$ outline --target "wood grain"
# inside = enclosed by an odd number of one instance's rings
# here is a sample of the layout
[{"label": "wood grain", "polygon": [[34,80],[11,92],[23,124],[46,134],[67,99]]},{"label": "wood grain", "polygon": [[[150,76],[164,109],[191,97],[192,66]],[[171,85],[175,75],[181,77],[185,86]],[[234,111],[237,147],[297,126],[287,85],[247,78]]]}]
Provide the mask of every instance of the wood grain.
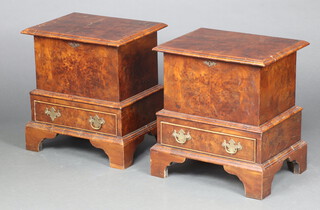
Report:
[{"label": "wood grain", "polygon": [[158,84],[157,63],[157,58],[156,53],[151,50],[157,43],[157,35],[154,33],[133,41],[128,44],[119,48],[105,46],[85,43],[78,43],[79,47],[71,47],[69,41],[39,37],[35,37],[35,54],[36,64],[37,86],[38,89],[104,100],[118,102],[124,100]]},{"label": "wood grain", "polygon": [[110,167],[120,169],[125,169],[132,165],[133,163],[133,157],[137,147],[143,140],[145,136],[141,136],[132,141],[125,145],[112,143],[98,140],[96,139],[89,139],[90,142],[94,147],[102,149],[108,156],[109,157]]},{"label": "wood grain", "polygon": [[271,193],[271,187],[274,176],[281,168],[284,161],[290,161],[296,164],[296,172],[303,173],[306,169],[306,152],[307,144],[301,140],[269,160],[262,164],[240,162],[235,160],[218,157],[186,150],[168,147],[160,144],[154,145],[151,149],[151,175],[163,178],[167,177],[167,167],[173,162],[180,163],[184,162],[186,158],[215,164],[222,165],[228,173],[238,176],[240,180],[244,185],[246,197],[257,199],[263,199]]},{"label": "wood grain", "polygon": [[296,74],[296,53],[291,53],[293,54],[287,56],[276,62],[266,67],[261,69],[260,76],[260,114],[260,125],[290,108],[295,105]]},{"label": "wood grain", "polygon": [[[301,139],[301,107],[296,106],[289,109],[271,120],[260,126],[246,126],[246,124],[226,124],[226,122],[221,120],[213,120],[209,121],[210,118],[202,117],[164,110],[157,113],[158,135],[158,143],[177,148],[186,149],[203,153],[210,153],[214,155],[237,160],[262,163],[273,157]],[[234,155],[229,155],[221,145],[224,140],[228,141],[232,139],[239,142],[244,148]],[[192,140],[188,141],[184,144],[177,143],[172,135],[173,130],[179,131],[181,129],[191,134]]]},{"label": "wood grain", "polygon": [[106,45],[118,47],[136,39],[155,32],[167,26],[166,24],[154,22],[127,19],[94,15],[79,13],[72,13],[67,15],[41,24],[25,29],[20,33],[38,36],[54,38],[89,43]]},{"label": "wood grain", "polygon": [[[137,146],[143,139],[143,135],[147,133],[156,134],[155,118],[155,113],[163,108],[163,87],[158,85],[157,54],[151,50],[157,45],[157,31],[165,27],[165,24],[153,22],[108,17],[77,13],[73,13],[57,19],[23,30],[22,33],[34,35],[37,89],[30,93],[32,120],[26,127],[26,137],[27,149],[37,150],[42,140],[57,134],[62,134],[87,139],[96,147],[102,149],[109,157],[111,167],[123,169],[131,165],[133,161],[133,156]],[[55,117],[51,113],[59,113]],[[96,118],[99,122],[92,120]]]},{"label": "wood grain", "polygon": [[[117,136],[117,116],[114,112],[103,112],[92,109],[82,109],[82,108],[65,105],[56,104],[48,102],[34,100],[34,122],[41,122],[46,123],[66,126],[67,127],[76,128],[93,132],[100,132],[111,135]],[[89,119],[94,117],[98,116],[99,119],[103,119],[104,123],[101,125],[101,129],[95,130],[91,125]],[[47,110],[51,111],[49,110],[53,108],[57,112],[59,112],[61,116],[56,118],[52,120],[49,115],[44,112]]]},{"label": "wood grain", "polygon": [[[85,97],[72,97],[68,94],[64,94],[35,89],[30,94],[32,109],[32,120],[40,122],[65,126],[72,128],[77,128],[83,131],[99,132],[115,136],[123,136],[140,128],[156,120],[156,112],[162,109],[163,105],[163,88],[162,84],[141,92],[133,97],[118,103],[111,103],[107,101],[90,99]],[[100,131],[92,129],[88,120],[91,116],[96,116],[104,118],[105,122]],[[52,107],[59,111],[60,109],[61,116],[52,121],[50,117],[45,114],[45,109]]]},{"label": "wood grain", "polygon": [[39,151],[39,147],[42,141],[46,138],[54,138],[58,134],[66,135],[80,138],[84,139],[88,139],[93,146],[102,149],[106,154],[109,158],[110,167],[120,169],[124,169],[132,165],[133,161],[133,157],[135,152],[138,145],[143,139],[145,134],[149,133],[157,127],[155,122],[150,123],[143,127],[122,137],[117,136],[117,137],[91,132],[84,132],[77,129],[66,128],[62,126],[50,125],[42,123],[35,122],[29,121],[26,126],[26,141],[27,149],[34,151]]},{"label": "wood grain", "polygon": [[[212,129],[208,130],[199,128],[199,126],[191,127],[174,123],[169,123],[162,121],[159,126],[160,134],[159,139],[159,143],[163,145],[168,145],[173,147],[180,148],[193,151],[197,151],[203,153],[208,153],[229,158],[251,162],[255,162],[256,156],[256,139],[243,136],[233,135],[233,134],[215,131]],[[223,142],[229,143],[233,139],[237,145],[240,144],[242,149],[238,151],[234,154],[229,154],[223,146],[222,147]],[[189,133],[192,138],[183,144],[176,141],[175,137],[172,135],[174,132],[178,132],[182,129],[185,133]]]},{"label": "wood grain", "polygon": [[189,114],[242,123],[254,125],[259,125],[259,87],[260,77],[258,67],[221,62],[217,61],[215,66],[209,67],[204,63],[205,59],[188,57],[179,55],[164,54],[164,108],[168,110]]},{"label": "wood grain", "polygon": [[270,128],[262,133],[262,137],[261,146],[258,148],[261,152],[261,158],[258,162],[262,162],[266,161],[280,152],[289,147],[300,140],[301,140],[301,128],[302,110],[295,113],[293,112],[290,113],[286,112],[290,116],[284,116],[284,115],[277,117],[279,118],[284,117],[283,121],[280,123],[274,123],[272,128]]},{"label": "wood grain", "polygon": [[188,56],[205,58],[222,61],[260,66],[263,67],[269,65],[290,54],[310,44],[305,41],[258,35],[212,29],[204,28],[199,28],[199,29],[160,45],[153,49],[154,50],[172,54],[178,54]]},{"label": "wood grain", "polygon": [[25,133],[26,149],[29,150],[33,151],[38,152],[42,149],[42,141],[46,139],[51,139],[56,137],[57,135],[57,133],[50,130],[39,128],[35,127],[30,121],[28,124],[27,122],[25,129]]},{"label": "wood grain", "polygon": [[164,109],[157,113],[158,135],[157,144],[151,150],[151,175],[162,177],[167,175],[166,168],[172,162],[182,162],[187,158],[223,165],[226,171],[237,176],[243,182],[247,197],[262,199],[271,193],[271,184],[275,173],[281,168],[283,161],[288,160],[289,169],[297,173],[303,172],[306,168],[306,162],[307,144],[301,140],[301,107],[295,106],[296,70],[296,51],[310,44],[304,41],[201,28],[158,46],[153,49],[164,53]]},{"label": "wood grain", "polygon": [[209,60],[201,58],[186,57],[181,55],[164,54],[164,83],[165,87],[164,94],[164,109],[194,115],[203,116],[223,120],[253,125],[261,125],[287,110],[295,105],[296,63],[296,52],[266,67],[262,68],[253,66],[215,61],[215,65],[210,67],[204,63]]},{"label": "wood grain", "polygon": [[142,38],[138,39],[127,44],[119,47],[118,52],[118,65],[119,87],[120,101],[139,93],[158,84],[158,72],[157,53],[152,51],[152,48],[157,45],[157,32],[147,35]]},{"label": "wood grain", "polygon": [[35,53],[36,67],[37,89],[74,95],[105,100],[112,101],[120,101],[118,64],[117,59],[118,55],[117,48],[108,47],[100,45],[81,43],[80,46],[75,48],[69,45],[68,41],[63,40],[39,37],[35,37]]}]

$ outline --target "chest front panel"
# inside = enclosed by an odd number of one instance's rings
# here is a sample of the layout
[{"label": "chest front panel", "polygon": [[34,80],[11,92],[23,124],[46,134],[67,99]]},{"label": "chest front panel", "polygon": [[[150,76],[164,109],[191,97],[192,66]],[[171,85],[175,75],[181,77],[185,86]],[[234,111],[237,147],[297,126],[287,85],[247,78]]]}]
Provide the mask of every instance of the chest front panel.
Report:
[{"label": "chest front panel", "polygon": [[49,38],[35,37],[35,53],[37,77],[37,88],[50,91],[99,99],[113,101],[119,101],[119,91],[118,68],[118,64],[117,60],[118,54],[116,48],[100,45],[83,43]]},{"label": "chest front panel", "polygon": [[247,65],[222,62],[199,58],[169,54],[165,54],[164,71],[164,83],[165,87],[164,98],[164,109],[189,114],[249,124],[255,125],[259,125],[259,91],[260,81],[259,68]]}]

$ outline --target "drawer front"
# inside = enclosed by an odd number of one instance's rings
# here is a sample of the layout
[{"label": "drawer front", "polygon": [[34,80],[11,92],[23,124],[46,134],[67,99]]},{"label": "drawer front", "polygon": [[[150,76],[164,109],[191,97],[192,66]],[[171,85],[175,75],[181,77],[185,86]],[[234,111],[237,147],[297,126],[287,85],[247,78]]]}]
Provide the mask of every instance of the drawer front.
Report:
[{"label": "drawer front", "polygon": [[164,145],[175,147],[198,152],[212,154],[218,156],[227,157],[233,159],[245,161],[250,162],[256,162],[256,139],[234,135],[226,133],[218,132],[192,127],[161,121],[160,124],[160,143]]},{"label": "drawer front", "polygon": [[86,131],[90,131],[98,133],[108,134],[113,136],[117,136],[117,115],[113,113],[109,113],[92,110],[74,107],[63,105],[46,102],[34,100],[34,118],[36,122],[43,122],[56,125],[60,125],[66,127],[73,128]]}]

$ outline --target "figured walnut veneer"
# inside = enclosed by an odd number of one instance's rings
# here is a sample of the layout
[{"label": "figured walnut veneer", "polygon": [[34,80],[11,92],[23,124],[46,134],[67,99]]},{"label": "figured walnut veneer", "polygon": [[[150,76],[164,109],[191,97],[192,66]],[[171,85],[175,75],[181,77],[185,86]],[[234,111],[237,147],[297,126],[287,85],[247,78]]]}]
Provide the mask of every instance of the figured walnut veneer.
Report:
[{"label": "figured walnut veneer", "polygon": [[25,29],[22,33],[34,36],[34,42],[36,69],[36,77],[37,89],[30,92],[32,119],[26,126],[26,145],[29,150],[38,151],[42,141],[46,138],[52,138],[58,134],[74,136],[90,140],[93,146],[103,149],[109,158],[111,167],[124,169],[133,163],[133,155],[137,146],[143,139],[143,135],[147,133],[155,133],[155,113],[163,107],[163,87],[158,85],[157,54],[151,50],[157,45],[157,31],[167,26],[162,23],[116,18],[77,13],[73,13],[57,19]]},{"label": "figured walnut veneer", "polygon": [[306,170],[306,162],[307,144],[301,140],[301,114],[302,108],[295,105],[296,73],[296,51],[308,45],[306,41],[279,38],[202,28],[155,47],[154,50],[164,52],[164,109],[157,113],[158,144],[151,149],[151,174],[160,177],[167,177],[167,167],[172,162],[182,163],[187,158],[223,165],[224,169],[229,173],[238,176],[244,185],[247,197],[262,199],[271,193],[271,185],[274,175],[281,167],[284,161],[289,160],[289,168],[300,173]]}]

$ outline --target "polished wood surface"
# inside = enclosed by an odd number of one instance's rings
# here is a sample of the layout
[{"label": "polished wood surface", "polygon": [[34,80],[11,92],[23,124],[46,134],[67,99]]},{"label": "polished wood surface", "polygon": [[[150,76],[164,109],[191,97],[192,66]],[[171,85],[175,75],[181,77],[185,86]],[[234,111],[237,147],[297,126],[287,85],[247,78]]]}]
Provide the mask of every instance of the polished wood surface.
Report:
[{"label": "polished wood surface", "polygon": [[[188,126],[174,123],[170,120],[164,120],[165,121],[160,121],[159,130],[160,133],[158,138],[159,143],[163,145],[168,145],[176,148],[180,148],[188,150],[195,151],[203,153],[208,153],[219,156],[228,157],[234,159],[252,162],[255,162],[256,154],[256,139],[232,134],[226,132],[216,131],[213,129],[204,129],[199,126],[195,124],[195,127]],[[242,149],[238,151],[234,154],[229,154],[223,146],[223,142],[230,143],[228,142],[232,140],[236,142],[236,143],[241,145]],[[186,134],[189,133],[192,138],[184,143],[178,143],[173,135],[174,132],[178,133],[182,129]]]},{"label": "polished wood surface", "polygon": [[55,138],[58,134],[50,130],[46,129],[38,129],[35,127],[30,124],[32,123],[28,123],[25,128],[25,133],[26,149],[29,150],[33,151],[38,152],[42,149],[42,141],[46,139],[50,139]]},{"label": "polished wood surface", "polygon": [[[117,135],[117,114],[110,112],[105,112],[97,111],[93,109],[83,109],[78,107],[74,107],[66,105],[62,105],[44,101],[33,100],[34,106],[33,114],[35,122],[40,122],[58,125],[63,125],[67,127],[76,128],[83,130],[100,132],[115,136]],[[100,129],[95,130],[91,125],[89,118],[97,116],[104,121]],[[55,113],[59,112],[61,116],[54,119],[51,119],[50,115],[45,112],[50,110],[54,109]]]},{"label": "polished wood surface", "polygon": [[75,48],[71,46],[68,41],[43,37],[35,37],[35,52],[37,83],[37,89],[74,95],[105,100],[119,101],[120,99],[118,76],[117,67],[118,65],[116,57],[118,57],[117,48],[113,48],[104,46],[84,43],[85,44],[79,43],[80,46]]},{"label": "polished wood surface", "polygon": [[154,145],[151,149],[150,153],[151,159],[151,175],[163,178],[168,177],[168,167],[172,162],[183,163],[187,158],[215,164],[222,165],[226,172],[238,176],[244,187],[246,196],[250,198],[259,199],[263,199],[271,193],[271,187],[274,175],[281,169],[284,161],[288,161],[294,167],[288,168],[298,175],[306,170],[306,164],[307,144],[302,140],[278,154],[271,159],[262,164],[241,162],[235,160],[212,156],[210,155],[186,150],[169,147],[159,144]]},{"label": "polished wood surface", "polygon": [[[225,121],[192,115],[184,114],[166,110],[162,110],[157,113],[158,135],[157,143],[176,148],[185,149],[201,153],[208,153],[212,155],[243,161],[250,162],[263,163],[274,156],[295,143],[301,140],[301,107],[295,106],[284,112],[280,115],[267,122],[261,126],[246,126],[245,124],[237,123],[230,124]],[[228,154],[222,144],[225,139],[227,143],[232,139],[237,143],[241,143],[242,149],[235,154]],[[192,139],[183,144],[179,144],[172,135],[175,129],[177,132],[181,129],[190,133]]]},{"label": "polished wood surface", "polygon": [[298,107],[294,107],[293,109],[290,109],[273,119],[273,120],[277,122],[268,122],[270,128],[262,128],[263,132],[262,133],[261,143],[259,148],[261,156],[258,161],[261,163],[266,161],[280,152],[297,142],[301,139],[301,126],[302,112],[302,108]]},{"label": "polished wood surface", "polygon": [[[243,182],[247,197],[262,199],[270,194],[273,176],[281,167],[283,161],[290,160],[289,168],[302,173],[306,168],[307,144],[301,140],[301,107],[295,105],[296,73],[296,51],[308,45],[306,41],[279,38],[201,28],[190,33],[158,46],[153,49],[164,53],[164,109],[157,113],[158,135],[157,145],[151,149],[151,174],[155,176],[166,177],[166,167],[172,162],[182,163],[187,158],[223,165],[226,171],[237,176]],[[297,161],[300,165],[300,169],[295,166]]]},{"label": "polished wood surface", "polygon": [[68,100],[76,104],[78,103],[82,103],[84,102],[88,104],[97,106],[108,107],[117,109],[118,108],[123,109],[131,105],[144,98],[148,95],[152,95],[158,91],[163,91],[163,85],[160,85],[160,84],[153,87],[143,91],[127,99],[120,102],[109,101],[91,98],[84,97],[73,95],[65,94],[37,89],[31,91],[30,94],[33,95],[37,95],[49,98],[52,97],[56,98],[58,100]]},{"label": "polished wood surface", "polygon": [[286,56],[308,45],[309,43],[305,41],[281,38],[234,32],[211,29],[201,28],[160,45],[153,49],[167,53],[184,55],[188,56],[206,58],[215,60],[253,65],[262,66],[266,66],[277,61]]},{"label": "polished wood surface", "polygon": [[296,76],[296,52],[295,52],[280,60],[260,70],[260,85],[259,89],[260,93],[260,97],[259,101],[260,107],[259,111],[260,115],[260,124],[262,124],[283,112],[295,105]]},{"label": "polished wood surface", "polygon": [[23,30],[21,33],[38,36],[54,38],[97,44],[113,46],[117,47],[139,38],[157,31],[167,26],[166,24],[154,22],[127,19],[94,15],[79,13],[72,13],[67,15]]},{"label": "polished wood surface", "polygon": [[248,65],[244,65],[215,61],[216,65],[210,67],[204,63],[208,59],[197,58],[179,55],[167,54],[164,55],[164,83],[166,87],[164,91],[164,109],[190,114],[254,125],[260,125],[290,108],[295,105],[296,61],[296,52],[290,55],[264,68]]},{"label": "polished wood surface", "polygon": [[[54,125],[63,125],[72,128],[77,128],[83,131],[88,131],[108,134],[114,136],[123,136],[140,128],[147,124],[156,120],[155,113],[163,108],[163,89],[162,85],[157,85],[157,86],[142,92],[131,98],[129,98],[121,103],[108,103],[108,101],[102,101],[105,103],[98,103],[103,100],[88,100],[84,97],[77,97],[77,100],[67,94],[61,94],[37,89],[32,91],[30,94],[32,108],[32,121],[47,123]],[[89,120],[90,116],[94,117],[96,115],[104,119],[105,123],[99,130],[94,130],[91,126]],[[52,106],[56,111],[60,110],[61,116],[52,121],[49,115],[45,114],[46,108],[50,109]]]},{"label": "polished wood surface", "polygon": [[215,66],[208,67],[204,62],[208,60],[206,59],[189,57],[180,55],[164,54],[164,109],[189,114],[209,117],[224,120],[245,123],[245,124],[260,125],[259,114],[259,87],[260,77],[258,67],[222,62],[217,61]]},{"label": "polished wood surface", "polygon": [[103,150],[109,158],[110,167],[120,169],[124,169],[132,165],[134,153],[138,145],[143,139],[145,134],[153,131],[157,127],[155,122],[150,123],[135,131],[122,137],[118,136],[115,137],[108,135],[91,132],[84,132],[78,129],[73,129],[61,126],[57,126],[41,123],[31,121],[26,124],[26,149],[38,152],[41,149],[42,141],[48,138],[49,139],[54,138],[58,134],[66,135],[80,138],[84,139],[88,139],[93,146]]},{"label": "polished wood surface", "polygon": [[140,92],[145,94],[145,98],[140,98],[133,102],[131,100],[130,104],[121,109],[121,133],[124,135],[137,129],[138,129],[144,125],[145,125],[156,120],[156,115],[155,113],[163,108],[163,89],[162,85],[159,85],[157,90],[152,93],[153,94],[149,94],[146,92]]},{"label": "polished wood surface", "polygon": [[120,88],[119,93],[120,97],[120,101],[139,93],[158,84],[158,70],[157,53],[152,51],[152,48],[157,45],[157,34],[156,32],[133,41],[127,44],[120,47],[118,51],[118,63],[119,85]]},{"label": "polished wood surface", "polygon": [[[26,124],[26,149],[34,151],[38,151],[42,141],[46,138],[53,138],[58,134],[68,135],[90,140],[92,145],[103,150],[109,156],[110,167],[124,169],[130,166],[133,162],[133,157],[138,144],[142,142],[144,135],[149,133],[156,134],[156,119],[155,112],[159,111],[162,107],[163,95],[163,89],[161,84],[151,89],[142,92],[137,95],[122,102],[114,103],[105,101],[101,105],[98,100],[91,99],[91,101],[83,97],[76,97],[76,100],[66,94],[56,93],[37,89],[31,92],[32,116],[33,121]],[[96,116],[104,119],[104,123],[101,128],[97,130],[92,128],[89,121],[90,117]],[[49,115],[45,113],[46,108],[50,109],[52,107],[62,115],[52,121]]]},{"label": "polished wood surface", "polygon": [[68,135],[88,139],[94,146],[104,150],[109,157],[111,167],[124,169],[131,165],[136,147],[143,139],[143,135],[149,133],[156,134],[156,117],[155,113],[163,108],[163,87],[158,85],[157,58],[157,53],[151,50],[157,45],[157,31],[167,26],[161,23],[107,17],[77,13],[73,13],[63,17],[26,29],[21,33],[34,35],[37,89],[30,93],[31,103],[32,121],[26,125],[26,137],[27,149],[35,151],[43,139],[51,137],[51,133]]},{"label": "polished wood surface", "polygon": [[37,86],[38,89],[86,97],[118,102],[126,99],[158,84],[157,63],[157,54],[151,50],[157,43],[157,32],[140,38],[118,48],[101,45],[82,43],[76,43],[80,46],[73,47],[74,42],[59,39],[55,39],[44,37],[35,37],[35,54],[36,64]]}]

